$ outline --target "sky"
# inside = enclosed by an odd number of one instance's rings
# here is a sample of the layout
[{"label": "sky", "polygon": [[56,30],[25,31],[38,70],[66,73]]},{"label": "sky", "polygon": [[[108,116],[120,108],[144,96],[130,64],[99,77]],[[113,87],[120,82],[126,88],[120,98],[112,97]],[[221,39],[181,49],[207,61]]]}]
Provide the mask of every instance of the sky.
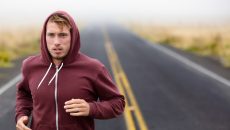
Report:
[{"label": "sky", "polygon": [[87,20],[91,21],[96,20],[96,21],[105,20],[123,20],[144,21],[169,22],[208,22],[212,23],[219,22],[230,22],[230,0],[112,0],[59,0],[0,0],[0,25],[21,24],[27,25],[28,24],[41,24],[49,14],[57,10],[64,10],[70,13],[75,19],[80,21]]}]

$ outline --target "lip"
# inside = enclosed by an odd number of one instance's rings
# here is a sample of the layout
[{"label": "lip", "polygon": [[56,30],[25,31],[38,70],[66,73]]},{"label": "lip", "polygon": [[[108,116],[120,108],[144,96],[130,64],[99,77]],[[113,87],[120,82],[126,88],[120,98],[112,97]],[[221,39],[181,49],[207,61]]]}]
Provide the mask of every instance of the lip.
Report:
[{"label": "lip", "polygon": [[60,54],[62,51],[63,50],[59,48],[55,48],[54,50],[53,48],[53,52],[57,54]]}]

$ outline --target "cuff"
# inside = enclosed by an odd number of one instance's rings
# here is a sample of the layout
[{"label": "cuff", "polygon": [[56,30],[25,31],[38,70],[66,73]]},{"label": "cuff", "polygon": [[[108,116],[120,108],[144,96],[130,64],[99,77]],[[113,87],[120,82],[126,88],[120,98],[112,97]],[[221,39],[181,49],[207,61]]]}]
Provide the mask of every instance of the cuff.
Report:
[{"label": "cuff", "polygon": [[92,103],[89,103],[90,108],[89,112],[89,116],[94,117],[95,113],[95,103],[91,102]]}]

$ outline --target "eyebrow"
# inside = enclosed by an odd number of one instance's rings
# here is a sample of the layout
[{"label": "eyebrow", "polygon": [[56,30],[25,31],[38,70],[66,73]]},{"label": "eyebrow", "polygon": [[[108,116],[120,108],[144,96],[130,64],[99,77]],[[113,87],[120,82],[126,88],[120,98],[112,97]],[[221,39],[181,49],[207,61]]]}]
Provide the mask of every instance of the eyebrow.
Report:
[{"label": "eyebrow", "polygon": [[[61,32],[56,34],[59,35],[67,35],[69,34],[65,32]],[[45,34],[55,34],[57,33],[52,32],[48,32]]]},{"label": "eyebrow", "polygon": [[58,33],[60,36],[60,34],[63,35],[68,35],[68,33],[64,32]]},{"label": "eyebrow", "polygon": [[56,33],[51,32],[47,32],[46,35],[54,35]]}]

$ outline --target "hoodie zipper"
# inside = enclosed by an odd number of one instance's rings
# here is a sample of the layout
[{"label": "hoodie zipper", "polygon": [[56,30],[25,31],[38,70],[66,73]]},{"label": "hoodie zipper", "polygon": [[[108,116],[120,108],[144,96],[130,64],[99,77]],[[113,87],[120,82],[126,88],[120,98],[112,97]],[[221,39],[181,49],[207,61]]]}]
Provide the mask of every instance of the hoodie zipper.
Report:
[{"label": "hoodie zipper", "polygon": [[57,88],[58,74],[58,66],[56,66],[56,70],[57,74],[55,78],[55,101],[56,115],[55,119],[56,117],[56,130],[59,130],[58,119],[58,108],[57,95]]}]

